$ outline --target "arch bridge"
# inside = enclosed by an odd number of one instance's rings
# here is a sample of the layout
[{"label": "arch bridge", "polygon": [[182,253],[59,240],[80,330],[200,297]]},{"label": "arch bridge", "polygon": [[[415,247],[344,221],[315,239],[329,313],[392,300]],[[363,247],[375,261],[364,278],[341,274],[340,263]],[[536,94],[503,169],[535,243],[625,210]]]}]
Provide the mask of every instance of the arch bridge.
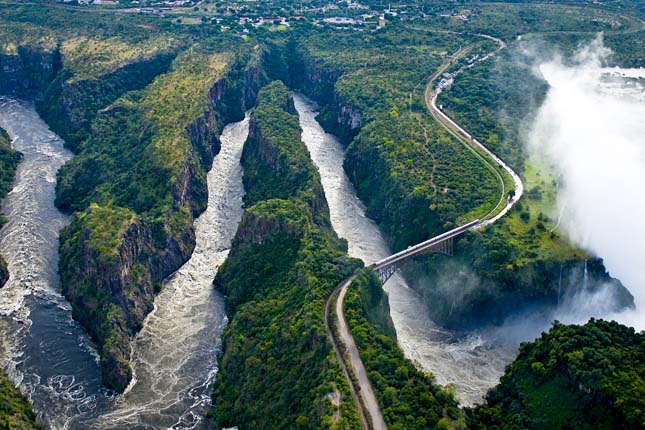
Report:
[{"label": "arch bridge", "polygon": [[396,271],[399,267],[400,263],[409,258],[426,252],[439,253],[451,256],[453,253],[453,239],[457,236],[480,225],[480,220],[478,219],[439,235],[387,257],[368,266],[375,271],[382,284],[384,284]]}]

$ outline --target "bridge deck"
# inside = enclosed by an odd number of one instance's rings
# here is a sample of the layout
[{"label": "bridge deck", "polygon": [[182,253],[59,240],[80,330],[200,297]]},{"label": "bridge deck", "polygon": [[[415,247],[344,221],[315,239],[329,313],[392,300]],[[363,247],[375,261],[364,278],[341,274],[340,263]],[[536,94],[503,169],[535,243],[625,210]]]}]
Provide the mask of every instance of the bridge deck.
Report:
[{"label": "bridge deck", "polygon": [[475,227],[481,222],[478,219],[441,234],[418,244],[410,247],[374,263],[368,267],[378,270],[393,264],[399,261],[425,251],[445,241],[453,238]]}]

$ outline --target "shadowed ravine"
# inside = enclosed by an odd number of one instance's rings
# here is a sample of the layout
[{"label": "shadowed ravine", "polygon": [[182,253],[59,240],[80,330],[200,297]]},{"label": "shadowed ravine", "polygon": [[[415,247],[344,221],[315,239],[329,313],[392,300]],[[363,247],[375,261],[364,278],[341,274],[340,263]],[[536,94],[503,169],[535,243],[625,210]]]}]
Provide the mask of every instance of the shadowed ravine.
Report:
[{"label": "shadowed ravine", "polygon": [[56,170],[71,157],[61,141],[38,116],[31,104],[0,97],[0,124],[14,140],[13,145],[25,155],[18,168],[14,189],[3,202],[3,212],[9,220],[0,232],[0,249],[12,276],[0,293],[0,364],[31,399],[38,414],[53,429],[134,429],[201,428],[203,414],[210,404],[209,386],[217,372],[216,353],[220,345],[220,335],[226,324],[223,299],[211,285],[217,269],[225,259],[242,214],[242,171],[239,160],[248,131],[248,119],[225,127],[222,138],[222,147],[208,175],[209,195],[208,209],[195,221],[197,244],[191,259],[166,281],[142,330],[133,343],[133,365],[136,378],[122,397],[116,397],[101,386],[97,354],[85,333],[71,317],[71,308],[61,293],[57,267],[58,232],[68,221],[53,205]]},{"label": "shadowed ravine", "polygon": [[[418,363],[425,370],[432,372],[440,384],[454,384],[459,398],[464,404],[470,404],[481,399],[486,390],[496,384],[506,364],[512,360],[517,345],[498,344],[486,339],[483,335],[475,334],[465,337],[459,337],[442,329],[432,322],[420,296],[410,288],[399,274],[395,274],[384,286],[389,298],[391,314],[397,333],[398,341],[407,357]],[[321,181],[329,204],[332,224],[338,235],[348,240],[350,256],[362,259],[367,265],[391,255],[383,236],[374,222],[365,216],[365,209],[343,169],[344,149],[335,137],[325,132],[315,119],[317,114],[315,104],[303,96],[295,93],[294,101],[300,116],[300,124],[303,130],[302,137],[321,176]]]}]

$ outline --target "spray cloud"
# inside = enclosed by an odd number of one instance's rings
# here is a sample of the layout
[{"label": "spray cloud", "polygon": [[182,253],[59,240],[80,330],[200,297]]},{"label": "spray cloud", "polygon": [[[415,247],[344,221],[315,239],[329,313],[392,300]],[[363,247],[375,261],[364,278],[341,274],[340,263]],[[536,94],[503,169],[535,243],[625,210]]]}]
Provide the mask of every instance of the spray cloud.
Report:
[{"label": "spray cloud", "polygon": [[610,53],[600,36],[579,51],[567,65],[558,57],[540,64],[536,70],[549,84],[548,93],[537,115],[529,137],[530,149],[548,155],[561,178],[558,193],[559,205],[563,214],[561,227],[576,244],[603,258],[610,273],[621,280],[635,297],[637,310],[610,317],[641,330],[645,328],[645,173],[645,92],[642,80],[627,77],[645,77],[645,70],[604,69],[603,63]]}]

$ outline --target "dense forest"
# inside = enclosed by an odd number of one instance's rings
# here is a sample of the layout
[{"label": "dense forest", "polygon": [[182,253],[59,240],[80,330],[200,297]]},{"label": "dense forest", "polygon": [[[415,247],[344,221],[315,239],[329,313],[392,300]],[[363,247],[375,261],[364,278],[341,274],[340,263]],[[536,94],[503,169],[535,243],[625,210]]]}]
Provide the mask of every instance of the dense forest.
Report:
[{"label": "dense forest", "polygon": [[522,344],[517,358],[507,369],[499,385],[488,393],[484,404],[467,411],[467,426],[473,430],[505,430],[574,429],[591,428],[599,430],[640,429],[645,426],[644,406],[645,396],[645,335],[617,323],[593,319],[583,326],[565,325],[556,322],[551,330],[532,342]]},{"label": "dense forest", "polygon": [[345,315],[370,380],[376,394],[388,428],[393,430],[416,429],[457,429],[464,428],[463,416],[453,395],[449,389],[437,386],[432,375],[419,370],[412,361],[404,357],[403,353],[397,344],[396,335],[390,315],[387,297],[374,273],[364,269],[353,282],[345,299]]}]

